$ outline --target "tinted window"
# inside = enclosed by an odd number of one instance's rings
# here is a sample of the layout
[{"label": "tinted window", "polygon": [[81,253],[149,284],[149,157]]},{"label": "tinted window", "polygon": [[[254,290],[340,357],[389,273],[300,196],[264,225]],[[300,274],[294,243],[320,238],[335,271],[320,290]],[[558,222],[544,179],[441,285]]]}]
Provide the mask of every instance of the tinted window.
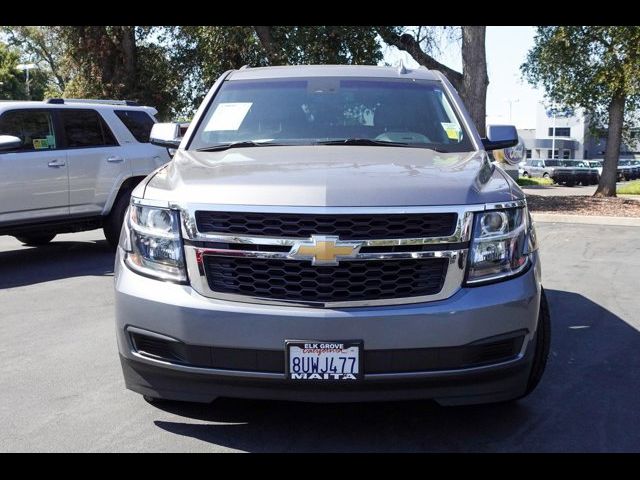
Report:
[{"label": "tinted window", "polygon": [[[555,136],[564,137],[570,137],[570,127],[556,127],[555,130]],[[551,126],[548,130],[548,136],[553,136],[553,129]]]},{"label": "tinted window", "polygon": [[23,146],[12,151],[29,151],[55,149],[56,143],[51,112],[46,110],[14,110],[6,112],[0,116],[0,135],[10,135],[18,137],[23,141]]},{"label": "tinted window", "polygon": [[86,147],[107,146],[118,145],[112,133],[100,115],[94,110],[67,109],[59,111],[62,120],[66,142],[68,147]]},{"label": "tinted window", "polygon": [[114,112],[132,134],[138,142],[145,143],[149,143],[150,133],[154,123],[153,119],[145,112],[139,111],[115,110]]},{"label": "tinted window", "polygon": [[320,77],[305,79],[256,80],[227,81],[222,85],[193,137],[190,148],[199,149],[232,142],[250,141],[269,143],[304,145],[349,139],[368,139],[383,142],[395,142],[418,147],[435,148],[445,151],[473,151],[470,140],[440,84],[434,81]]},{"label": "tinted window", "polygon": [[559,161],[557,160],[547,160],[546,159],[545,164],[547,167],[551,166],[553,167],[560,166]]}]

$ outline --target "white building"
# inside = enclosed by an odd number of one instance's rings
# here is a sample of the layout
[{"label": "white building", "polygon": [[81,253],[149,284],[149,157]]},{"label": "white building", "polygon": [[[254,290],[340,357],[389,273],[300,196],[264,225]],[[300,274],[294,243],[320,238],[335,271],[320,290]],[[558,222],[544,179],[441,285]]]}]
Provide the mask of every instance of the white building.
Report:
[{"label": "white building", "polygon": [[[581,109],[577,109],[572,116],[567,117],[549,116],[546,109],[542,104],[538,104],[535,129],[521,129],[517,131],[524,140],[527,158],[540,159],[560,158],[569,159],[603,159],[606,146],[606,131],[598,136],[592,135],[589,130],[589,117]],[[640,158],[640,142],[634,141],[631,145],[621,144],[620,158]]]}]

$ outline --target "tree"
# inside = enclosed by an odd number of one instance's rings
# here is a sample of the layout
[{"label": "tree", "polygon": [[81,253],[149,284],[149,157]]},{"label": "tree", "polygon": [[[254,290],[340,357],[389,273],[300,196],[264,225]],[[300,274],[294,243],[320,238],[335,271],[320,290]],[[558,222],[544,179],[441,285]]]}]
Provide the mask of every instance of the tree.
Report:
[{"label": "tree", "polygon": [[173,62],[186,78],[183,92],[185,104],[198,104],[208,89],[224,71],[248,65],[255,67],[272,65],[319,64],[377,64],[383,57],[374,27],[358,26],[184,26],[173,28],[167,38],[175,54]]},{"label": "tree", "polygon": [[26,86],[26,77],[24,73],[16,68],[20,63],[20,57],[19,52],[8,47],[0,42],[0,99],[7,100],[30,100],[28,99],[40,100],[43,98],[47,82],[47,75],[39,70],[31,70],[29,82],[30,90],[29,95],[27,95]]},{"label": "tree", "polygon": [[66,46],[65,55],[72,71],[71,79],[65,85],[64,96],[75,97],[130,99],[157,108],[159,117],[168,118],[179,108],[178,101],[181,80],[179,71],[172,66],[167,48],[153,39],[158,27],[120,26],[65,26],[59,27],[59,37]]},{"label": "tree", "polygon": [[[428,68],[441,71],[455,87],[466,106],[472,119],[481,135],[485,135],[486,125],[486,95],[489,82],[487,70],[485,44],[486,26],[461,26],[462,42],[461,50],[462,56],[462,72],[458,72],[437,61],[430,53],[434,47],[432,30],[425,30],[421,27],[414,33],[408,33],[403,27],[393,26],[379,26],[375,29],[384,42],[410,54],[417,63]],[[426,32],[423,36],[422,32]]]},{"label": "tree", "polygon": [[24,56],[30,58],[38,67],[40,71],[47,71],[51,73],[51,80],[55,83],[51,87],[59,92],[63,92],[70,76],[65,54],[65,45],[60,38],[60,28],[43,26],[13,26],[0,28],[0,32],[5,34],[10,45],[19,49]]},{"label": "tree", "polygon": [[533,46],[521,68],[526,79],[533,85],[541,85],[551,101],[573,107],[580,107],[589,113],[594,128],[608,124],[607,143],[602,175],[595,196],[616,196],[617,164],[624,130],[637,109],[640,98],[640,26],[548,26],[538,27]]}]

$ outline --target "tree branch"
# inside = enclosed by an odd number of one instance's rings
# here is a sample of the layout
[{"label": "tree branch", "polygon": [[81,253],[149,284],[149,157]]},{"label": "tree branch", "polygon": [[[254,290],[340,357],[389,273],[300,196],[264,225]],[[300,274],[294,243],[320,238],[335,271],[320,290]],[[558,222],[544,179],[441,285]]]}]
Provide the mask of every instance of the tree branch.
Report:
[{"label": "tree branch", "polygon": [[396,46],[399,50],[408,52],[414,60],[421,65],[427,68],[441,71],[459,91],[462,84],[463,77],[462,73],[456,71],[439,62],[429,55],[420,47],[420,43],[410,34],[399,34],[386,27],[375,27],[377,32],[386,44]]}]

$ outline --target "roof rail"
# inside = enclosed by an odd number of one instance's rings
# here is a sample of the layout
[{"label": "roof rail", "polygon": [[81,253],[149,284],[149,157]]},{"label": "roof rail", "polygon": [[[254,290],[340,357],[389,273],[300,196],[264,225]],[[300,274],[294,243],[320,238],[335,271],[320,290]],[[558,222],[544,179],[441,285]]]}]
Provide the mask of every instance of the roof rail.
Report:
[{"label": "roof rail", "polygon": [[120,105],[131,106],[135,107],[140,106],[137,101],[127,100],[120,100],[98,99],[77,99],[73,98],[69,99],[65,98],[51,98],[46,100],[46,103],[53,104],[69,104],[78,103],[97,104]]},{"label": "roof rail", "polygon": [[243,65],[242,68],[241,66],[239,70],[244,70],[252,67],[248,64]]}]

